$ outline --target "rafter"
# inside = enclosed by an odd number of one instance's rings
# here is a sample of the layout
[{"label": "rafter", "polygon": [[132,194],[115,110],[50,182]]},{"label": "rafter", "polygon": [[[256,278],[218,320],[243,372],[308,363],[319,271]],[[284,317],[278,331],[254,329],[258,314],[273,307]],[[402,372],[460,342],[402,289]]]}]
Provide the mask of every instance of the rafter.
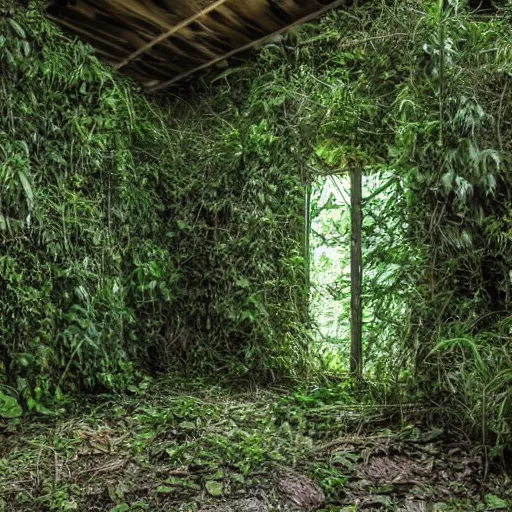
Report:
[{"label": "rafter", "polygon": [[121,62],[114,67],[118,70],[121,69],[129,63],[142,55],[156,45],[164,41],[180,30],[188,26],[202,16],[216,9],[229,0],[217,0],[217,1],[185,20],[174,26],[166,32],[157,37],[143,47],[134,52]]},{"label": "rafter", "polygon": [[347,0],[336,0],[321,9],[303,17],[296,21],[270,34],[224,54],[179,75],[172,79],[148,88],[147,91],[153,93],[173,85],[181,81],[198,72],[209,68],[238,54],[260,45],[277,36],[287,32],[291,29],[297,26],[313,20],[334,9],[347,4]]}]

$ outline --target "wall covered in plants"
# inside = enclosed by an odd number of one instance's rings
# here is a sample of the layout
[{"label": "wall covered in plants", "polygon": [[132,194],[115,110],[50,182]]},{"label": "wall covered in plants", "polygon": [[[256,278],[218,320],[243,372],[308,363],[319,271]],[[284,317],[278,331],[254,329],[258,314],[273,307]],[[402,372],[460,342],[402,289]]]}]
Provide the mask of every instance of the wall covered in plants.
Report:
[{"label": "wall covered in plants", "polygon": [[300,172],[302,154],[290,141],[298,137],[293,128],[268,121],[263,100],[251,100],[248,79],[232,91],[225,87],[202,99],[194,94],[177,101],[172,95],[160,102],[146,98],[133,85],[97,62],[90,48],[66,37],[35,9],[22,10],[13,4],[0,18],[0,368],[0,381],[35,408],[66,391],[125,387],[133,381],[137,369],[170,369],[184,361],[192,368],[213,369],[236,376],[258,371],[258,376],[298,372],[303,364],[304,266],[301,245],[303,229],[303,197]]}]

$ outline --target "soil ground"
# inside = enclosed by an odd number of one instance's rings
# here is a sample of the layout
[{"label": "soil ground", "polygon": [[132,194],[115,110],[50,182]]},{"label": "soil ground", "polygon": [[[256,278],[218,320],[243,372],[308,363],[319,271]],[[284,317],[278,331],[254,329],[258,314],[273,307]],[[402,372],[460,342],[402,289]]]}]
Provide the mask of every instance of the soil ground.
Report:
[{"label": "soil ground", "polygon": [[254,512],[300,510],[345,511],[402,511],[407,512],[512,510],[512,488],[509,476],[494,473],[481,452],[462,433],[450,434],[440,429],[422,427],[407,421],[407,406],[376,406],[348,403],[342,392],[320,390],[298,393],[281,390],[257,390],[237,392],[201,383],[190,385],[166,382],[157,384],[144,383],[129,396],[101,396],[85,403],[76,404],[60,416],[21,422],[0,423],[0,512],[51,511],[183,511]]}]

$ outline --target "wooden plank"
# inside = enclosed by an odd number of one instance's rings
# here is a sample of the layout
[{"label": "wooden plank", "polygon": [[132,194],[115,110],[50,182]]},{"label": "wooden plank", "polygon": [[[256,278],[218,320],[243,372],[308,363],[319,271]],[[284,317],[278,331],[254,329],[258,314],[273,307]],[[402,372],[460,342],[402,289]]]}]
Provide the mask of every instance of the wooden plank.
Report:
[{"label": "wooden plank", "polygon": [[221,56],[211,60],[184,73],[183,73],[172,79],[147,89],[147,92],[152,93],[168,87],[200,71],[208,68],[240,53],[251,49],[277,36],[282,34],[299,25],[306,23],[315,19],[332,10],[347,4],[347,0],[336,0],[321,9],[303,17],[296,21],[272,33],[229,52]]},{"label": "wooden plank", "polygon": [[352,375],[358,379],[362,379],[363,367],[362,334],[362,219],[362,170],[357,164],[351,172],[351,355],[350,368]]},{"label": "wooden plank", "polygon": [[134,52],[121,62],[115,66],[115,69],[119,70],[135,59],[149,50],[156,45],[165,40],[180,30],[186,27],[202,16],[209,13],[228,1],[229,0],[218,0],[194,15],[174,26],[170,29],[153,40],[143,47]]},{"label": "wooden plank", "polygon": [[309,181],[306,186],[305,194],[304,231],[304,243],[305,273],[306,273],[305,280],[305,300],[309,311],[311,284],[311,240],[312,220],[311,211],[312,189],[312,185]]},{"label": "wooden plank", "polygon": [[[114,65],[114,62],[119,61],[120,57],[119,55],[115,55],[104,49],[99,47],[98,44],[100,43],[109,48],[118,50],[126,55],[126,50],[111,40],[105,39],[94,33],[88,31],[64,19],[56,17],[52,15],[47,15],[47,18],[62,26],[66,27],[77,34],[81,34],[86,41],[90,38],[97,42],[93,45],[94,52],[108,59],[111,65]],[[163,76],[155,80],[154,76],[147,76],[144,80],[153,82],[156,80],[159,82],[173,76],[172,69],[170,70],[166,68],[159,68],[154,64],[143,62],[143,66],[159,75]],[[183,66],[178,70],[174,69],[174,73],[183,71]],[[141,77],[138,81],[142,82],[144,73],[137,75]]]}]

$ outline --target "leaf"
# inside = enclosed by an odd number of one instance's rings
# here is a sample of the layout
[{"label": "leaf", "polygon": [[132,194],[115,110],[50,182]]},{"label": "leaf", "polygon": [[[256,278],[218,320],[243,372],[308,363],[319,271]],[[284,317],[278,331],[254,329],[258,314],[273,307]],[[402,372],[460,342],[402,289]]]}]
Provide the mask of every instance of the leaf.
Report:
[{"label": "leaf", "polygon": [[231,480],[238,483],[243,484],[245,483],[245,480],[244,476],[238,473],[233,473],[229,476],[231,476]]},{"label": "leaf", "polygon": [[222,469],[218,469],[215,474],[210,478],[213,480],[222,480],[224,477],[224,472]]},{"label": "leaf", "polygon": [[22,27],[14,20],[13,19],[9,19],[9,23],[11,26],[20,37],[24,39],[26,38],[26,34]]},{"label": "leaf", "polygon": [[56,412],[51,410],[46,407],[45,406],[43,403],[37,402],[35,405],[35,409],[37,412],[38,413],[43,415],[52,416],[56,414]]},{"label": "leaf", "polygon": [[335,454],[332,460],[333,464],[338,464],[342,466],[347,470],[351,472],[355,470],[356,466],[353,461],[349,460],[350,459],[346,456],[347,455],[342,453],[340,454]]},{"label": "leaf", "polygon": [[159,486],[156,490],[157,493],[168,494],[174,492],[175,492],[175,488],[167,486]]},{"label": "leaf", "polygon": [[31,184],[27,176],[24,171],[19,171],[19,173],[18,174],[24,190],[27,198],[27,203],[30,209],[32,209],[33,205],[34,196]]},{"label": "leaf", "polygon": [[149,505],[146,504],[146,503],[139,501],[137,502],[132,503],[132,511],[149,510]]},{"label": "leaf", "polygon": [[110,499],[114,502],[119,501],[124,498],[124,489],[121,487],[115,487],[109,486],[107,489],[108,494]]},{"label": "leaf", "polygon": [[206,482],[206,489],[209,494],[214,497],[219,497],[223,495],[223,489],[222,484],[216,481],[210,480]]},{"label": "leaf", "polygon": [[441,179],[445,192],[447,193],[451,191],[453,187],[453,179],[454,177],[452,172],[448,172],[444,173]]},{"label": "leaf", "polygon": [[391,498],[387,496],[381,495],[377,495],[372,497],[372,499],[374,503],[371,504],[377,504],[382,505],[385,507],[390,508],[393,506],[393,502]]},{"label": "leaf", "polygon": [[196,490],[200,490],[200,486],[194,482],[187,480],[183,480],[172,477],[171,477],[164,482],[170,486],[172,486],[179,487]]},{"label": "leaf", "polygon": [[487,494],[485,497],[485,502],[488,507],[491,507],[492,510],[503,510],[508,509],[508,505],[507,502],[495,495],[491,494]]},{"label": "leaf", "polygon": [[146,503],[140,501],[132,503],[132,511],[147,510],[149,510],[149,505],[146,504]]},{"label": "leaf", "polygon": [[20,417],[23,413],[22,409],[15,398],[4,394],[0,390],[0,417],[7,419],[12,419]]},{"label": "leaf", "polygon": [[438,438],[443,435],[444,431],[444,429],[440,428],[434,428],[424,433],[420,434],[420,440],[423,442],[430,442]]},{"label": "leaf", "polygon": [[111,509],[110,512],[128,512],[130,509],[129,505],[128,505],[125,503],[121,504],[120,504]]}]

